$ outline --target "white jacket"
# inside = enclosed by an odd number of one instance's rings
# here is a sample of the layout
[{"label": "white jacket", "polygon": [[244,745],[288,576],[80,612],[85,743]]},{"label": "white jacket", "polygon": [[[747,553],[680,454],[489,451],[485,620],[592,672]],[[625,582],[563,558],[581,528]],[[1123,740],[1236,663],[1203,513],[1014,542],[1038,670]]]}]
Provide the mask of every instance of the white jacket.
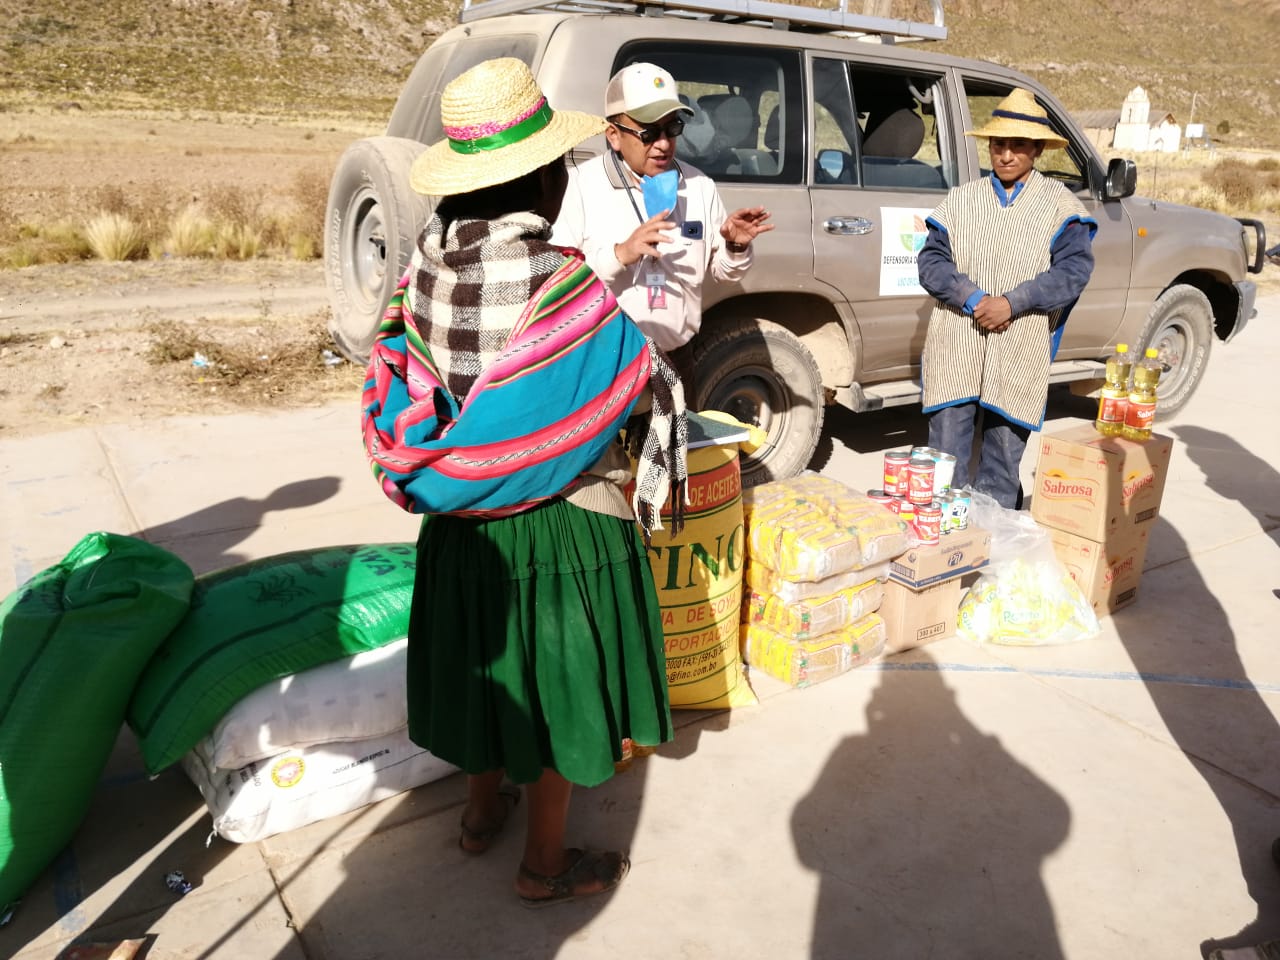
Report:
[{"label": "white jacket", "polygon": [[[708,270],[716,281],[738,282],[752,263],[751,246],[744,253],[729,253],[719,229],[727,216],[713,180],[687,163],[678,163],[680,177],[675,210],[667,217],[681,226],[667,233],[672,239],[659,245],[660,255],[657,266],[649,256],[630,266],[622,266],[614,252],[615,245],[625,241],[646,218],[642,190],[630,175],[625,183],[620,171],[630,174],[620,156],[615,165],[611,151],[570,169],[569,183],[559,217],[553,227],[551,242],[583,250],[587,263],[612,291],[626,314],[666,352],[686,344],[701,327],[701,291]],[[659,271],[663,278],[660,306],[653,308],[648,282]]]}]

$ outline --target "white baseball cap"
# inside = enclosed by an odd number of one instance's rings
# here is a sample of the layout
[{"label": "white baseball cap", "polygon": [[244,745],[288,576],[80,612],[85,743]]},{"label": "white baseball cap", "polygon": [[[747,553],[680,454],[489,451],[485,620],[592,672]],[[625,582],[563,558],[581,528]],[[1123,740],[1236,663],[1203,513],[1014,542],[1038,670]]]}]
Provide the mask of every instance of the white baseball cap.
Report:
[{"label": "white baseball cap", "polygon": [[639,62],[623,68],[612,77],[606,89],[605,115],[609,117],[625,114],[642,124],[653,123],[677,111],[682,111],[691,115],[695,112],[679,100],[676,82],[670,73],[654,64]]}]

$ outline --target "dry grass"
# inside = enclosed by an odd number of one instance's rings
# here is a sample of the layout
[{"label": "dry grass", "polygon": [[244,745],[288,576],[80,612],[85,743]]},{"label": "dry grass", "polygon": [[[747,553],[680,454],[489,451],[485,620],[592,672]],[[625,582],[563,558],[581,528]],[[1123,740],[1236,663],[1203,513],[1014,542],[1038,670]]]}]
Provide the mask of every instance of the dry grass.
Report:
[{"label": "dry grass", "polygon": [[90,251],[99,259],[106,261],[128,261],[145,249],[145,237],[142,227],[126,215],[112,212],[102,212],[90,220],[85,228],[85,235]]},{"label": "dry grass", "polygon": [[304,400],[332,388],[334,380],[350,380],[354,386],[361,373],[349,364],[332,367],[325,362],[326,352],[332,350],[332,340],[327,331],[323,311],[300,322],[274,328],[268,326],[248,328],[224,339],[214,339],[204,335],[202,326],[170,321],[152,325],[148,330],[147,361],[153,365],[172,368],[176,366],[188,370],[192,390],[229,389],[253,403],[287,394],[294,400]]},{"label": "dry grass", "polygon": [[269,200],[263,193],[236,185],[214,184],[193,196],[170,185],[149,183],[128,190],[116,184],[98,187],[70,199],[71,205],[94,213],[81,221],[59,216],[18,222],[0,205],[0,268],[14,268],[95,258],[110,261],[171,257],[208,257],[241,260],[269,257],[311,260],[322,252],[324,218],[329,176],[327,170],[311,169],[297,174],[289,194]]}]

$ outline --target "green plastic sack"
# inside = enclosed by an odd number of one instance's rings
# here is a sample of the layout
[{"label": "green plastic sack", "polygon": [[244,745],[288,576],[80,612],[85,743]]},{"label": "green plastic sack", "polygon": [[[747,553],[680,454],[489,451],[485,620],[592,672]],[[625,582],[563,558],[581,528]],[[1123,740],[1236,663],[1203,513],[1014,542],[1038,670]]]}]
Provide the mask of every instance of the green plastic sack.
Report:
[{"label": "green plastic sack", "polygon": [[188,614],[155,654],[139,680],[128,708],[127,721],[139,738],[145,767],[154,775],[175,762],[214,728],[228,710],[246,695],[268,682],[401,639],[407,632],[416,556],[412,543],[341,546],[291,552],[256,560],[197,578]]},{"label": "green plastic sack", "polygon": [[135,538],[100,532],[87,535],[59,563],[41,572],[0,602],[0,907],[14,903],[71,839],[87,811],[97,783],[114,747],[133,686],[149,658],[186,612],[195,577],[183,560],[161,548]]}]

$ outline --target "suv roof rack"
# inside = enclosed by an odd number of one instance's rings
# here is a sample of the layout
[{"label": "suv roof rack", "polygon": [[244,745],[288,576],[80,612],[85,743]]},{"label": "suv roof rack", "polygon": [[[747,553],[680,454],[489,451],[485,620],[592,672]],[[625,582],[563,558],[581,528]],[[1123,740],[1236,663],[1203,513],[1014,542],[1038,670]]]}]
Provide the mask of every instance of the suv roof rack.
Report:
[{"label": "suv roof rack", "polygon": [[[900,40],[943,40],[947,36],[941,0],[927,0],[932,11],[932,22],[906,20],[866,13],[851,13],[848,9],[849,0],[838,0],[834,9],[762,0],[464,0],[459,20],[465,22],[514,13],[571,13],[594,14],[608,13],[653,16],[669,15],[694,19],[706,19],[776,28],[826,32],[859,37],[880,37],[885,43]],[[892,6],[893,0],[864,0],[865,8],[886,10]]]}]

